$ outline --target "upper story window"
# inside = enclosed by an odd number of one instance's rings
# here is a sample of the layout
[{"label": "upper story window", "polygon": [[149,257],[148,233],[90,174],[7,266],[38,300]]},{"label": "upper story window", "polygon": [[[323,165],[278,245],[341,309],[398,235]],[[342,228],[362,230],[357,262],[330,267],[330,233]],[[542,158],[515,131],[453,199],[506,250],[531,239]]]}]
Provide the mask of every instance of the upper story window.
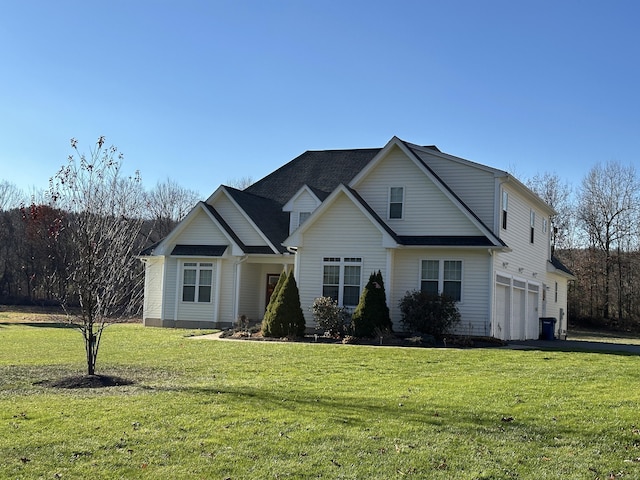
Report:
[{"label": "upper story window", "polygon": [[391,187],[389,191],[389,206],[388,219],[403,219],[404,193],[404,187]]},{"label": "upper story window", "polygon": [[507,192],[503,190],[502,195],[502,227],[503,229],[507,229],[507,223],[508,201],[508,192]]},{"label": "upper story window", "polygon": [[361,286],[362,258],[354,257],[325,257],[323,260],[323,296],[330,297],[337,301],[340,306],[351,307],[357,306],[359,301]]},{"label": "upper story window", "polygon": [[535,232],[535,211],[531,210],[530,213],[530,243],[534,244]]},{"label": "upper story window", "polygon": [[213,263],[185,262],[183,268],[182,302],[188,302],[207,303],[211,301],[212,278],[213,270]]},{"label": "upper story window", "polygon": [[455,301],[461,301],[462,283],[462,261],[450,260],[422,260],[421,265],[421,276],[420,287],[421,291],[431,294],[443,293],[451,298]]},{"label": "upper story window", "polygon": [[548,220],[547,218],[543,218],[542,227],[543,233],[546,234],[547,234],[548,230]]},{"label": "upper story window", "polygon": [[298,226],[302,225],[310,216],[311,214],[311,212],[306,211],[304,212],[299,212],[298,217]]}]

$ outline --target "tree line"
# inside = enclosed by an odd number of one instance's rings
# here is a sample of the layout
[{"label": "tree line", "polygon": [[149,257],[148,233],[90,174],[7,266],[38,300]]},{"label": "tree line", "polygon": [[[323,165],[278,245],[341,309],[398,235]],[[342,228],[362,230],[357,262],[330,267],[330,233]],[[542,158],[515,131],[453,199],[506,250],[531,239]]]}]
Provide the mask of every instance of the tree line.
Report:
[{"label": "tree line", "polygon": [[[167,235],[199,200],[199,193],[181,186],[171,179],[159,182],[153,188],[145,189],[137,172],[127,178],[122,172],[122,158],[101,159],[106,163],[99,165],[99,158],[81,160],[82,154],[76,154],[74,161],[62,167],[52,178],[48,189],[28,194],[6,180],[0,180],[0,304],[58,305],[61,299],[66,298],[74,305],[80,304],[80,297],[70,298],[69,291],[72,279],[67,267],[83,259],[91,259],[96,252],[83,251],[81,234],[95,235],[92,248],[108,248],[112,252],[122,252],[118,242],[131,241],[127,248],[133,255]],[[105,147],[103,143],[93,151],[93,156],[106,154],[113,157],[117,150]],[[125,265],[137,271],[142,268],[139,261]],[[123,278],[129,276],[125,270],[120,272]],[[97,231],[87,233],[89,225]]]},{"label": "tree line", "polygon": [[558,212],[552,219],[552,252],[575,274],[576,280],[569,283],[568,302],[568,317],[570,322],[589,326],[604,326],[626,330],[640,331],[640,184],[635,168],[615,161],[609,161],[592,167],[577,186],[571,185],[554,174],[537,175],[527,181],[527,185]]}]

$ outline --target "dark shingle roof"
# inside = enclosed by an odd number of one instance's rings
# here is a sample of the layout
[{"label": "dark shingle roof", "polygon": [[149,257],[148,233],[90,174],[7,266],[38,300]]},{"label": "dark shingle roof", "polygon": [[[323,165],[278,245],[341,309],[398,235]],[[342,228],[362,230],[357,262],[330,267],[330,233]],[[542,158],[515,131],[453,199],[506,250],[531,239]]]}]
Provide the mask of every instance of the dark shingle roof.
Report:
[{"label": "dark shingle roof", "polygon": [[[268,198],[260,197],[246,191],[242,191],[229,187],[224,187],[227,191],[237,203],[278,250],[282,253],[287,250],[280,244],[288,236],[289,230],[289,213],[282,211],[282,205]],[[250,251],[244,250],[248,253],[274,253],[271,249],[267,247],[268,251]]]},{"label": "dark shingle roof", "polygon": [[311,151],[307,151],[270,174],[245,189],[244,192],[261,197],[268,198],[283,206],[303,185],[309,185],[319,197],[318,190],[326,193],[325,197],[341,183],[348,184],[381,149],[375,148],[371,149]]},{"label": "dark shingle roof", "polygon": [[573,276],[574,275],[569,268],[564,265],[558,258],[552,255],[550,263],[554,266],[553,267],[565,273]]},{"label": "dark shingle roof", "polygon": [[179,244],[174,247],[170,255],[185,256],[205,256],[218,257],[222,256],[228,245],[185,245]]}]

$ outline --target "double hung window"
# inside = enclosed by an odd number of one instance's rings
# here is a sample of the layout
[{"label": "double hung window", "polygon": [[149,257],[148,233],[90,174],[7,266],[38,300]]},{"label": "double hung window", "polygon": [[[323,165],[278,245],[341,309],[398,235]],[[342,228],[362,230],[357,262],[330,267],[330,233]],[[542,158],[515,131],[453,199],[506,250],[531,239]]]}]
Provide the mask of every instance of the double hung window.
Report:
[{"label": "double hung window", "polygon": [[330,297],[337,301],[340,306],[351,307],[357,306],[359,299],[361,287],[362,258],[354,257],[325,257],[323,261],[323,296]]},{"label": "double hung window", "polygon": [[388,219],[403,219],[404,193],[404,187],[391,187],[389,191],[389,208]]},{"label": "double hung window", "polygon": [[530,243],[534,244],[535,232],[535,211],[531,209],[530,214]]},{"label": "double hung window", "polygon": [[461,301],[462,295],[462,261],[456,260],[421,260],[421,272],[420,287],[421,291],[431,294],[437,294],[442,293],[456,301]]},{"label": "double hung window", "polygon": [[182,302],[186,302],[207,303],[211,301],[211,296],[213,272],[213,263],[185,262],[183,269]]},{"label": "double hung window", "polygon": [[507,222],[508,202],[508,192],[504,191],[502,193],[502,229],[507,229]]}]

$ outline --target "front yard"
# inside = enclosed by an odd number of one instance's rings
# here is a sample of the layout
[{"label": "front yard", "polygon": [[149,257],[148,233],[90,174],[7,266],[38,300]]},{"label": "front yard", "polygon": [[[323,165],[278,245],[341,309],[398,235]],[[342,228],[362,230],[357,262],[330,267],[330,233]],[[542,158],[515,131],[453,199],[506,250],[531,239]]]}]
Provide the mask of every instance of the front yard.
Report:
[{"label": "front yard", "polygon": [[0,312],[0,478],[192,478],[215,479],[314,478],[440,478],[444,479],[563,478],[640,478],[640,362],[637,356],[596,353],[574,353],[493,349],[416,349],[295,343],[196,341],[189,337],[203,332],[146,328],[131,323],[107,328],[98,360],[98,371],[133,380],[133,385],[94,389],[50,389],[37,382],[84,372],[84,351],[79,333],[47,323],[17,323]]}]

